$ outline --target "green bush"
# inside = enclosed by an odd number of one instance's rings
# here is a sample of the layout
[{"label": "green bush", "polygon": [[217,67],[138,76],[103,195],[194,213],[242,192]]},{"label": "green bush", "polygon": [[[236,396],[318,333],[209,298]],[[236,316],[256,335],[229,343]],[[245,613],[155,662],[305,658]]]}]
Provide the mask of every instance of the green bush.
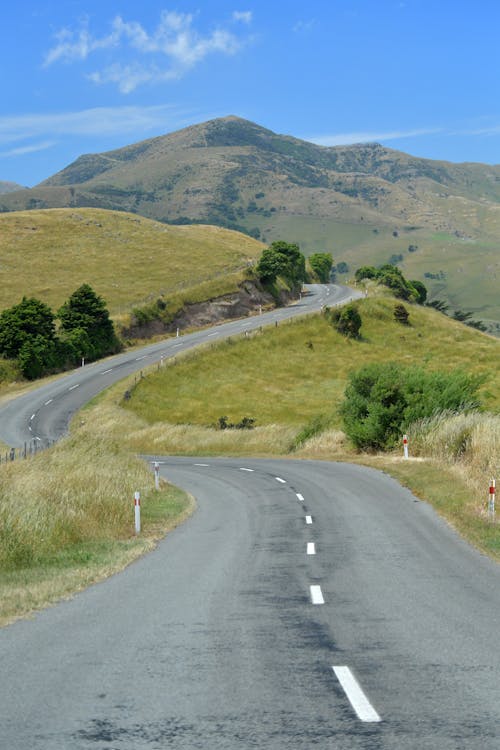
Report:
[{"label": "green bush", "polygon": [[458,412],[477,408],[480,404],[477,394],[478,387],[485,381],[482,377],[469,375],[460,370],[451,373],[437,372],[428,372],[419,367],[404,367],[396,363],[375,363],[366,366],[351,374],[341,409],[345,431],[358,450],[381,450],[393,447],[413,422],[426,417],[430,417],[444,411]]},{"label": "green bush", "polygon": [[331,323],[336,330],[343,335],[349,338],[359,338],[362,321],[360,314],[355,304],[351,303],[339,309],[326,308],[325,312],[325,316]]}]

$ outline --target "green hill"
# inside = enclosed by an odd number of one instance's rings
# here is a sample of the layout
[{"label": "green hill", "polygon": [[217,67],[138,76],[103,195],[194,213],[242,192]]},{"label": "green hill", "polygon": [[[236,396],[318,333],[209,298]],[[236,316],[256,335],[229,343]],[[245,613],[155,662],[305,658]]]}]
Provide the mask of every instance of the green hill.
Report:
[{"label": "green hill", "polygon": [[56,209],[0,214],[0,286],[1,290],[0,309],[17,304],[24,295],[38,297],[56,310],[78,286],[87,282],[105,299],[112,315],[117,319],[133,307],[163,296],[167,300],[203,284],[204,298],[234,291],[244,269],[259,256],[262,250],[261,243],[243,234],[214,226],[170,226],[136,215],[99,209],[80,208],[76,209]]},{"label": "green hill", "polygon": [[[268,243],[279,238],[299,243],[303,252],[328,251],[352,267],[366,262],[381,263],[402,255],[398,261],[407,277],[418,278],[428,284],[432,297],[446,299],[453,308],[466,308],[488,323],[494,332],[500,327],[500,306],[495,280],[499,270],[498,239],[500,232],[500,166],[460,164],[417,158],[374,143],[328,148],[276,133],[231,115],[105,153],[85,155],[35,188],[0,195],[0,211],[63,207],[96,207],[131,212],[163,222],[178,224],[203,223],[239,229]],[[409,246],[418,248],[409,255]]]}]

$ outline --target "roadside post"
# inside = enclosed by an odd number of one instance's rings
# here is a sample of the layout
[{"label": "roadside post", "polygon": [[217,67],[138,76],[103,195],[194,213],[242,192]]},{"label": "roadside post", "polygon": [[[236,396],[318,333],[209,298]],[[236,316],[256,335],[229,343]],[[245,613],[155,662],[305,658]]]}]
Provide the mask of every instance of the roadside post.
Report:
[{"label": "roadside post", "polygon": [[495,519],[495,504],[496,484],[496,480],[493,478],[490,480],[489,491],[488,514],[491,519]]},{"label": "roadside post", "polygon": [[159,464],[156,460],[154,463],[155,484],[155,489],[158,491],[160,488],[159,475]]},{"label": "roadside post", "polygon": [[141,530],[140,507],[140,494],[137,490],[134,494],[134,499],[135,521],[135,534],[139,534]]},{"label": "roadside post", "polygon": [[408,459],[409,455],[408,454],[408,437],[405,433],[403,436],[403,437],[404,459]]}]

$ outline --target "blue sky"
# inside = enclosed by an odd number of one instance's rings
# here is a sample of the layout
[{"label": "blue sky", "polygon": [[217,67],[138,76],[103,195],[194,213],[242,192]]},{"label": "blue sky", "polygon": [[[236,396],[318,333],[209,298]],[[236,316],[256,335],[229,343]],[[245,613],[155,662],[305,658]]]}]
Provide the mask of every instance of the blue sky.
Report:
[{"label": "blue sky", "polygon": [[498,46],[500,11],[499,1],[433,0],[286,0],[228,0],[159,2],[120,0],[26,0],[3,6],[0,43],[2,79],[0,106],[0,179],[31,186],[59,171],[81,154],[113,149],[216,117],[234,113],[276,131],[326,145],[373,141],[422,157],[500,164],[500,70]]}]

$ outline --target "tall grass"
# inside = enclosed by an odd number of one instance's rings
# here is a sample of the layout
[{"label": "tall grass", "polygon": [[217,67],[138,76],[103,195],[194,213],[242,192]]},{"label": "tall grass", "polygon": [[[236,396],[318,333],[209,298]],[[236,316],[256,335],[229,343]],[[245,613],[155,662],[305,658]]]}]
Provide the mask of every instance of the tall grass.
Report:
[{"label": "tall grass", "polygon": [[485,511],[485,499],[487,495],[489,479],[500,477],[500,416],[489,413],[474,412],[457,414],[441,414],[431,418],[414,423],[408,431],[412,455],[432,457],[436,461],[452,466],[462,479],[472,490],[477,511],[481,513]]}]

